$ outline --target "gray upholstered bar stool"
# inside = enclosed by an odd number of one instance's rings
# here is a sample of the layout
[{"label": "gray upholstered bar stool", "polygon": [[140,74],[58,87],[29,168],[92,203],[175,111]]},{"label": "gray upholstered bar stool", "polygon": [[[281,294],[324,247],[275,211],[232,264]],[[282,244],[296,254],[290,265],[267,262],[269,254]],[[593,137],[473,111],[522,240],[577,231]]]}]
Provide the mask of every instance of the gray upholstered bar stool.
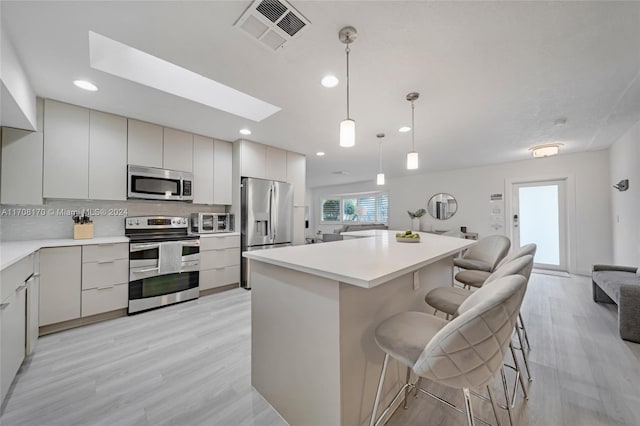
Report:
[{"label": "gray upholstered bar stool", "polygon": [[[461,258],[454,259],[454,266],[463,269],[484,271],[490,273],[494,271],[498,263],[505,257],[509,250],[511,242],[507,237],[499,235],[493,235],[479,239],[477,244],[467,249]],[[451,284],[455,285],[455,278]]]},{"label": "gray upholstered bar stool", "polygon": [[[499,423],[495,397],[489,384],[494,378],[498,370],[502,371],[503,386],[506,382],[502,366],[524,295],[526,282],[523,276],[515,275],[496,280],[496,285],[484,287],[473,293],[459,308],[459,315],[450,322],[423,312],[406,312],[395,315],[382,322],[375,330],[375,341],[385,353],[381,374],[377,389],[370,425],[376,425],[383,421],[404,390],[405,409],[409,391],[414,388],[466,414],[469,426],[475,424],[470,398],[470,390],[486,386],[496,419]],[[376,418],[388,363],[391,357],[408,367],[406,382],[380,416]],[[466,411],[463,411],[426,390],[418,387],[422,378],[463,391]],[[409,383],[411,370],[419,377],[415,385]],[[505,393],[510,422],[512,418],[508,397]]]},{"label": "gray upholstered bar stool", "polygon": [[[455,280],[469,287],[481,287],[490,275],[490,273],[485,271],[471,270],[465,270],[455,274]],[[537,250],[537,245],[533,243],[529,243],[515,250],[500,261],[496,268],[497,269],[507,262],[526,255],[532,255],[535,259],[535,254]],[[518,331],[522,331],[522,336],[528,348],[531,349],[527,331],[521,313],[519,317]],[[528,283],[533,265],[532,266],[525,276]],[[526,353],[522,355],[526,357]]]}]

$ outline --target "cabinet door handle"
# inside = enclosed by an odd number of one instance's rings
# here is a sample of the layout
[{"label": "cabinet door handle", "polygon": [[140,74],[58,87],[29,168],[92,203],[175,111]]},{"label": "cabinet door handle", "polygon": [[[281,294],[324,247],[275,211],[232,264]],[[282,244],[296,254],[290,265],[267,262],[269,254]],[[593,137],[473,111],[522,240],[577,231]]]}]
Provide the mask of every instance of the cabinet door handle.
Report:
[{"label": "cabinet door handle", "polygon": [[2,303],[4,304],[0,304],[0,310],[3,310],[11,304],[9,303]]},{"label": "cabinet door handle", "polygon": [[33,278],[37,278],[40,277],[40,273],[38,272],[34,273],[32,276]]},{"label": "cabinet door handle", "polygon": [[115,285],[110,286],[98,287],[97,290],[100,291],[107,290],[115,288]]},{"label": "cabinet door handle", "polygon": [[114,260],[109,260],[107,261],[98,261],[97,264],[106,264],[113,263],[116,261]]},{"label": "cabinet door handle", "polygon": [[214,268],[214,270],[220,271],[218,270],[223,270],[226,268],[224,267],[220,267],[218,268]]},{"label": "cabinet door handle", "polygon": [[19,292],[25,289],[26,287],[26,285],[24,284],[16,288],[16,292]]}]

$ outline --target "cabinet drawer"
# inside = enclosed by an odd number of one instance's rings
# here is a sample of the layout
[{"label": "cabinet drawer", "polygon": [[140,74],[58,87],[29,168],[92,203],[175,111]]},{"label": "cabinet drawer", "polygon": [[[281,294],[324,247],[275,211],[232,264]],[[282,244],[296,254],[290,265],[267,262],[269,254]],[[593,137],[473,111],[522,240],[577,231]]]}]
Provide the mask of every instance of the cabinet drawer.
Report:
[{"label": "cabinet drawer", "polygon": [[239,265],[240,261],[240,248],[227,248],[225,249],[215,249],[207,251],[202,251],[200,254],[200,270],[203,270],[219,268],[227,266]]},{"label": "cabinet drawer", "polygon": [[3,301],[13,294],[16,289],[17,288],[25,283],[26,279],[34,272],[34,254],[32,254],[2,271],[0,278],[0,301]]},{"label": "cabinet drawer", "polygon": [[127,307],[128,303],[128,283],[102,287],[82,291],[82,317],[88,316],[111,311]]},{"label": "cabinet drawer", "polygon": [[236,235],[232,236],[209,236],[200,238],[201,250],[202,251],[227,248],[240,247],[240,236]]},{"label": "cabinet drawer", "polygon": [[117,260],[112,260],[88,263],[83,263],[82,268],[82,289],[86,290],[109,285],[125,283],[129,282],[129,263],[128,259],[121,259]]},{"label": "cabinet drawer", "polygon": [[106,244],[88,245],[82,246],[82,263],[93,262],[108,261],[118,259],[128,259],[129,255],[129,243],[115,243],[113,244]]},{"label": "cabinet drawer", "polygon": [[239,265],[226,267],[215,269],[211,269],[200,272],[200,282],[199,280],[200,290],[205,290],[231,284],[239,283],[240,275]]}]

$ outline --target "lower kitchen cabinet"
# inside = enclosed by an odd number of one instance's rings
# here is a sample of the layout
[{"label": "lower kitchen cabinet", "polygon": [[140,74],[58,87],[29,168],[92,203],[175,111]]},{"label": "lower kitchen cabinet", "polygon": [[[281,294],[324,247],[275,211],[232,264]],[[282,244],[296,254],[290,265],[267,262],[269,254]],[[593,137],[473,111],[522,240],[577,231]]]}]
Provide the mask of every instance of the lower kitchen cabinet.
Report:
[{"label": "lower kitchen cabinet", "polygon": [[68,247],[46,248],[40,251],[40,298],[39,321],[40,327],[73,319],[79,318],[81,313],[81,246]]},{"label": "lower kitchen cabinet", "polygon": [[0,403],[3,401],[13,380],[25,357],[25,353],[27,334],[27,294],[26,290],[29,283],[33,281],[34,261],[34,255],[30,255],[2,271],[0,279],[2,283],[1,291],[0,320]]},{"label": "lower kitchen cabinet", "polygon": [[82,247],[82,287],[81,316],[85,317],[124,308],[128,306],[129,250],[127,242],[116,244],[88,245]]},{"label": "lower kitchen cabinet", "polygon": [[200,250],[200,290],[206,290],[232,284],[239,283],[240,275],[240,237],[237,235],[214,235],[210,236],[202,236]]},{"label": "lower kitchen cabinet", "polygon": [[128,283],[124,283],[108,286],[104,286],[82,291],[82,317],[94,315],[119,309],[126,308],[128,303]]}]

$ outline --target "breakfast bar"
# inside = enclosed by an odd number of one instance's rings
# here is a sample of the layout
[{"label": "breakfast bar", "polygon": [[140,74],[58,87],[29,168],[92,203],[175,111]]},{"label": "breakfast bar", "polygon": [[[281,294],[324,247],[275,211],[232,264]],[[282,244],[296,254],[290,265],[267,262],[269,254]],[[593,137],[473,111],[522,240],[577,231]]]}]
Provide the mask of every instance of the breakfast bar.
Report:
[{"label": "breakfast bar", "polygon": [[[396,242],[395,231],[358,231],[344,241],[247,252],[243,254],[249,261],[249,277],[252,290],[252,386],[292,425],[368,425],[384,354],[377,347],[373,335],[376,326],[386,318],[403,311],[427,311],[423,296],[434,287],[451,285],[452,258],[455,254],[473,245],[474,241],[422,233],[419,243]],[[389,366],[381,406],[386,405],[404,379],[406,369],[393,363]]]}]

